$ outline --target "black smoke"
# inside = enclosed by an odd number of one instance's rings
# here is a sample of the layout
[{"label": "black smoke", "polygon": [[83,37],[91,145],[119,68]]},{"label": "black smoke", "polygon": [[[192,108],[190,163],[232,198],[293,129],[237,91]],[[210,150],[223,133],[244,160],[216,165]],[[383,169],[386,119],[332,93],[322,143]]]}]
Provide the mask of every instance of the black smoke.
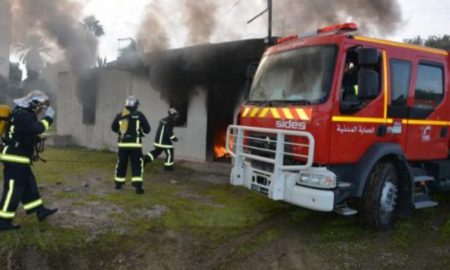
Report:
[{"label": "black smoke", "polygon": [[97,47],[98,43],[97,38],[80,23],[82,15],[83,2],[70,0],[12,0],[14,21],[13,26],[14,40],[18,41],[25,40],[28,35],[38,34],[55,43],[61,49],[73,75],[77,78],[77,95],[83,107],[91,107],[95,106],[95,99],[92,98],[93,92],[96,92],[96,85],[87,83],[91,81],[90,69],[94,66],[97,53]]},{"label": "black smoke", "polygon": [[362,33],[372,35],[379,35],[383,36],[395,33],[403,21],[400,6],[397,0],[342,0],[338,1],[320,0],[278,0],[274,2],[274,26],[286,35],[286,31],[294,33],[312,31],[324,26],[351,21],[357,23]]}]

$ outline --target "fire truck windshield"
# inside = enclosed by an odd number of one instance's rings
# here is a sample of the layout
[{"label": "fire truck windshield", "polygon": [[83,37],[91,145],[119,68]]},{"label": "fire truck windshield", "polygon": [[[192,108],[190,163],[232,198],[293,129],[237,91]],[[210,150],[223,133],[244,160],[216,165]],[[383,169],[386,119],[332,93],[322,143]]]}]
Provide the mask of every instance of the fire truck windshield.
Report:
[{"label": "fire truck windshield", "polygon": [[307,104],[315,104],[323,102],[326,100],[331,85],[335,62],[337,47],[332,45],[321,45],[323,46],[306,47],[265,56],[262,60],[253,81],[249,97],[249,102],[297,102]]}]

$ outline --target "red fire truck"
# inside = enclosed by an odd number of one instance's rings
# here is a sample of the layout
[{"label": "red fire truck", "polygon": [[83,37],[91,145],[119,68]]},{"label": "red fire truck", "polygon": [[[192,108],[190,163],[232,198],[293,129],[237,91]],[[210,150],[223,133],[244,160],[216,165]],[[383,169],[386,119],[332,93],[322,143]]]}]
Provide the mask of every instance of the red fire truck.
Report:
[{"label": "red fire truck", "polygon": [[358,36],[352,33],[358,29],[354,23],[347,23],[323,28],[312,34],[303,37],[293,36],[278,39],[277,44],[267,49],[255,74],[246,102],[240,108],[236,125],[229,126],[227,134],[227,150],[233,158],[233,167],[230,179],[232,184],[242,186],[263,194],[274,200],[279,200],[310,209],[329,212],[334,211],[344,215],[359,214],[363,222],[370,227],[383,230],[390,228],[395,217],[409,215],[413,209],[430,207],[438,205],[429,195],[433,192],[450,191],[449,127],[450,123],[450,59],[447,51]]}]

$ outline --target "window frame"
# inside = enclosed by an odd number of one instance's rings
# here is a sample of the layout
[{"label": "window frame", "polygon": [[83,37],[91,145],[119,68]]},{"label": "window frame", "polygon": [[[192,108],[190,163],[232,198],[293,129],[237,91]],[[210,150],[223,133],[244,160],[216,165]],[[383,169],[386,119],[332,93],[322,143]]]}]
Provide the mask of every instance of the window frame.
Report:
[{"label": "window frame", "polygon": [[[378,69],[374,71],[378,72],[379,80],[379,92],[377,96],[373,98],[365,100],[358,99],[360,103],[358,104],[360,105],[353,108],[348,108],[344,107],[345,102],[346,102],[343,98],[343,92],[342,86],[343,88],[344,71],[340,76],[339,81],[340,79],[340,87],[338,91],[340,92],[339,99],[339,110],[340,114],[347,115],[353,115],[359,112],[368,106],[372,102],[378,99],[383,92],[383,85],[382,83],[384,79],[384,74],[383,69],[384,69],[382,53],[383,49],[378,47],[370,46],[365,45],[367,44],[353,44],[353,46],[348,47],[345,51],[345,55],[343,59],[343,66],[347,62],[347,58],[349,54],[356,51],[361,48],[372,48],[378,50],[380,54],[379,62],[376,67]],[[360,66],[358,63],[358,73]]]},{"label": "window frame", "polygon": [[437,68],[441,70],[441,76],[442,82],[441,80],[442,90],[442,97],[440,101],[433,107],[433,111],[438,107],[444,102],[446,93],[445,90],[445,66],[443,63],[426,60],[419,60],[417,63],[415,78],[413,93],[412,98],[412,107],[420,107],[416,105],[416,93],[419,76],[419,70],[421,65],[426,66]]},{"label": "window frame", "polygon": [[[414,69],[414,64],[412,61],[404,59],[398,58],[391,58],[389,61],[389,71],[390,83],[389,87],[390,93],[389,92],[390,100],[390,106],[408,106],[408,101],[410,94],[411,88],[413,85],[413,80],[412,82]],[[393,82],[394,75],[393,70],[393,62],[401,62],[409,64],[408,85],[405,98],[404,100],[404,104],[394,104],[393,101],[393,91],[394,87]]]}]

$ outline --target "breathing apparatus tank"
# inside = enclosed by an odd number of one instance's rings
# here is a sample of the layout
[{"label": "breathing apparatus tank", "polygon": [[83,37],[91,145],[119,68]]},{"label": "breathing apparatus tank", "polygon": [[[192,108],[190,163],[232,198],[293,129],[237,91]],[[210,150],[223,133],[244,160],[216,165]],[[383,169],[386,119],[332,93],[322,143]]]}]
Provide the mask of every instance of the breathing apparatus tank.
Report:
[{"label": "breathing apparatus tank", "polygon": [[6,105],[0,105],[0,138],[2,137],[9,120],[10,112],[10,107]]}]

